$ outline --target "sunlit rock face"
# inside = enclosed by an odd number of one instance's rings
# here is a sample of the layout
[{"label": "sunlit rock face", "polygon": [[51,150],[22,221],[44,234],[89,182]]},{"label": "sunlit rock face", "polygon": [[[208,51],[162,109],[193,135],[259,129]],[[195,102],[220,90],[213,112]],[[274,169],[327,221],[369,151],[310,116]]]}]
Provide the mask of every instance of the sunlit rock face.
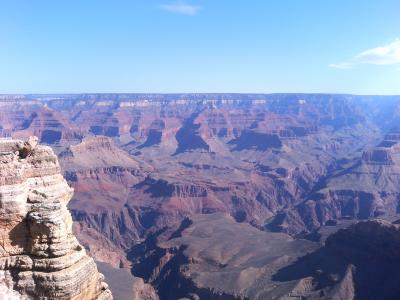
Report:
[{"label": "sunlit rock face", "polygon": [[37,145],[37,138],[31,137],[26,142],[0,138],[0,299],[72,299],[77,300],[112,299],[112,295],[103,279],[103,275],[99,273],[93,259],[86,255],[85,249],[80,245],[72,232],[72,218],[66,206],[72,196],[73,192],[61,174],[57,158],[50,147]]}]

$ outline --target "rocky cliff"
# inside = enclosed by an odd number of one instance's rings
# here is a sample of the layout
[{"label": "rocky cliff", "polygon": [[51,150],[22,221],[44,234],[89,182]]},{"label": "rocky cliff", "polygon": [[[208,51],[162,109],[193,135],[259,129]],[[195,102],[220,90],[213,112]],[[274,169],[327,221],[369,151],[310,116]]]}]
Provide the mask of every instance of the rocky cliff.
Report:
[{"label": "rocky cliff", "polygon": [[98,272],[94,260],[86,255],[85,249],[78,242],[72,232],[72,218],[66,206],[72,196],[73,192],[61,174],[57,158],[50,147],[37,145],[37,138],[29,138],[26,142],[8,139],[0,139],[0,271],[0,299],[42,299],[107,300],[112,299],[111,293],[103,279],[103,275]]}]

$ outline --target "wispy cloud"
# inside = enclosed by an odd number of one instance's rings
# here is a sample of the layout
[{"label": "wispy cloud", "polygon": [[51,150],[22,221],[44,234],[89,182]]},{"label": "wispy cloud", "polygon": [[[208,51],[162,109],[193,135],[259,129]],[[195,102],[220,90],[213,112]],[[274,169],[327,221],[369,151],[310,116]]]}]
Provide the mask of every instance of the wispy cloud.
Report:
[{"label": "wispy cloud", "polygon": [[201,9],[201,6],[192,5],[179,2],[179,3],[172,4],[168,4],[160,5],[160,8],[166,11],[176,13],[190,16],[194,16],[198,14],[198,13]]},{"label": "wispy cloud", "polygon": [[353,64],[345,62],[343,63],[333,64],[329,64],[329,67],[339,69],[348,69],[352,68]]},{"label": "wispy cloud", "polygon": [[344,69],[348,69],[353,67],[359,64],[387,65],[400,64],[400,39],[395,39],[392,43],[382,46],[366,50],[360,53],[355,56],[349,61],[336,64],[330,64],[329,66],[333,68]]},{"label": "wispy cloud", "polygon": [[360,63],[364,63],[380,65],[400,64],[400,40],[396,39],[395,41],[387,45],[367,50],[359,54],[354,59]]}]

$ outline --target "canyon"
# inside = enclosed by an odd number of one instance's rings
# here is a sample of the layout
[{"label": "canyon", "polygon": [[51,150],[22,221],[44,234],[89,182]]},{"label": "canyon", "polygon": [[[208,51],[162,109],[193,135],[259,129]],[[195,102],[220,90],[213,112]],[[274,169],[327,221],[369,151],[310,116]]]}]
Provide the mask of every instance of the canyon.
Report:
[{"label": "canyon", "polygon": [[[388,243],[396,243],[398,232],[396,221],[399,213],[400,191],[399,179],[400,169],[400,96],[368,96],[321,94],[72,94],[68,95],[0,95],[0,137],[25,140],[36,135],[46,151],[54,151],[60,162],[59,170],[75,191],[68,205],[74,221],[72,227],[83,249],[101,265],[107,279],[118,278],[119,268],[131,270],[133,274],[129,289],[144,299],[287,299],[299,297],[334,299],[367,299],[358,286],[373,286],[371,279],[362,277],[357,270],[364,267],[367,258],[354,259],[358,246],[350,243],[353,236],[364,236],[364,231],[389,237]],[[322,254],[338,262],[338,266],[326,265],[320,271],[317,265]],[[304,264],[311,266],[308,274]],[[379,260],[385,255],[378,252]]]}]

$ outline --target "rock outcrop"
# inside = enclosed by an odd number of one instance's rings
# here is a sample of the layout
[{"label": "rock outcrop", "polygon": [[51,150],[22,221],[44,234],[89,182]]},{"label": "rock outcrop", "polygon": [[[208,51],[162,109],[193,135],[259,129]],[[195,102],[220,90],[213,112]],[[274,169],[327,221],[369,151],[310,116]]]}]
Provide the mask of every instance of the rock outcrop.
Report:
[{"label": "rock outcrop", "polygon": [[78,242],[72,232],[72,218],[66,206],[72,196],[73,192],[61,174],[57,158],[51,148],[47,146],[37,145],[37,138],[29,138],[26,142],[8,139],[0,139],[0,289],[0,299],[93,300],[111,300],[112,296],[102,274],[98,272],[94,260],[86,255],[85,249]]}]

